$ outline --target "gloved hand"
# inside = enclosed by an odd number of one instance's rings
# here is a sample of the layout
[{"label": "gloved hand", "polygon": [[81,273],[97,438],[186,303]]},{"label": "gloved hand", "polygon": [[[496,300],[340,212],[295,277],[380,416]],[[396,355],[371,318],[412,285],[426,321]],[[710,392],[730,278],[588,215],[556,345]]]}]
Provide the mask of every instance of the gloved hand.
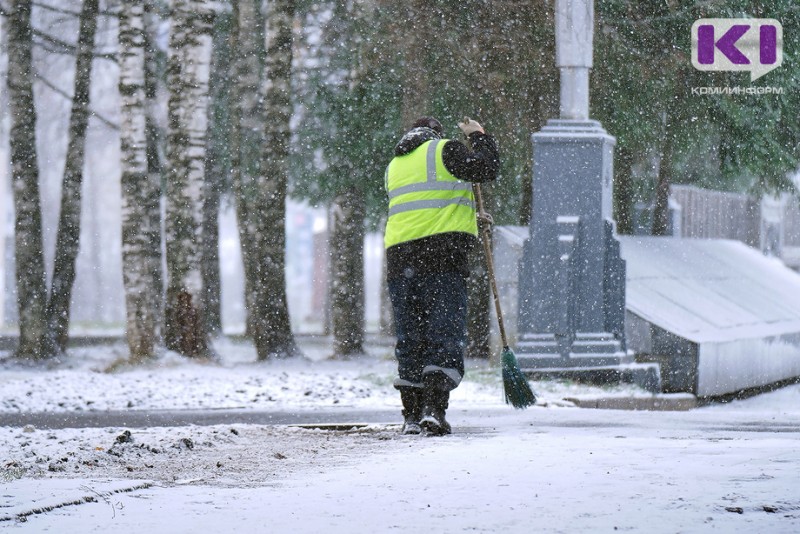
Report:
[{"label": "gloved hand", "polygon": [[483,223],[484,225],[488,225],[490,226],[494,224],[493,218],[489,213],[485,212],[478,212],[476,215],[479,223]]},{"label": "gloved hand", "polygon": [[485,133],[483,127],[477,122],[473,120],[468,117],[464,117],[463,122],[458,123],[459,128],[462,130],[467,137],[472,133],[476,132]]}]

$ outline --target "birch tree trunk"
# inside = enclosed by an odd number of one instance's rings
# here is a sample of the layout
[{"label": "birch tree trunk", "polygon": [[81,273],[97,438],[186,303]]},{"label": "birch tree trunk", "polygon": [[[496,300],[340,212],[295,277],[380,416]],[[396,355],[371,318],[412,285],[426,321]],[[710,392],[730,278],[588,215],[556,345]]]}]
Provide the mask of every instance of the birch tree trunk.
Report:
[{"label": "birch tree trunk", "polygon": [[265,115],[265,134],[261,172],[259,176],[259,216],[252,218],[252,229],[255,233],[254,250],[256,275],[254,331],[253,335],[259,360],[297,355],[298,351],[291,328],[287,302],[285,264],[285,207],[287,192],[291,107],[292,30],[295,8],[295,0],[271,0],[267,2],[265,39],[266,49],[266,62],[262,80]]},{"label": "birch tree trunk", "polygon": [[56,354],[65,351],[68,338],[71,298],[75,275],[76,260],[79,250],[82,189],[86,134],[88,123],[92,61],[99,6],[97,0],[84,0],[80,18],[80,26],[76,50],[75,80],[68,134],[68,146],[61,195],[61,202],[54,260],[54,267],[47,309],[48,332],[45,347]]},{"label": "birch tree trunk", "polygon": [[165,147],[166,109],[159,96],[165,92],[165,61],[161,61],[159,57],[165,55],[158,47],[156,42],[162,17],[159,13],[155,0],[144,0],[144,14],[145,42],[144,46],[145,90],[145,118],[148,186],[152,188],[145,204],[146,216],[149,225],[147,251],[153,270],[151,290],[155,296],[156,304],[153,310],[155,326],[154,332],[156,343],[161,343],[162,327],[164,320],[164,274],[162,265],[164,257],[162,240],[164,236],[161,204],[164,194]]},{"label": "birch tree trunk", "polygon": [[8,17],[5,26],[9,60],[7,80],[11,118],[10,145],[15,214],[15,238],[16,282],[19,316],[19,342],[15,356],[22,359],[40,359],[47,356],[42,349],[42,342],[46,333],[46,305],[47,291],[44,265],[38,163],[36,148],[36,110],[33,97],[31,49],[32,44],[31,9],[32,2],[28,0],[14,0],[5,4]]},{"label": "birch tree trunk", "polygon": [[351,187],[334,199],[331,209],[329,240],[331,280],[330,296],[333,336],[333,349],[335,358],[347,358],[364,354],[364,272],[363,255],[365,231],[366,204],[363,193],[354,187]]},{"label": "birch tree trunk", "polygon": [[126,295],[126,332],[131,360],[140,361],[153,357],[157,334],[157,311],[160,301],[157,282],[160,268],[159,255],[154,252],[153,244],[159,242],[159,218],[154,216],[154,207],[158,207],[160,195],[160,183],[148,172],[145,73],[145,50],[147,42],[145,28],[143,0],[131,0],[122,3],[119,21],[119,51],[121,110],[120,126],[122,166],[122,232],[123,278]]},{"label": "birch tree trunk", "polygon": [[205,144],[207,129],[208,89],[213,17],[210,2],[203,0],[174,0],[171,4],[173,17],[171,30],[167,77],[169,90],[166,185],[166,200],[167,288],[165,318],[165,341],[167,348],[189,357],[210,357],[210,346],[203,316],[203,284],[201,268],[202,216],[204,189]]}]

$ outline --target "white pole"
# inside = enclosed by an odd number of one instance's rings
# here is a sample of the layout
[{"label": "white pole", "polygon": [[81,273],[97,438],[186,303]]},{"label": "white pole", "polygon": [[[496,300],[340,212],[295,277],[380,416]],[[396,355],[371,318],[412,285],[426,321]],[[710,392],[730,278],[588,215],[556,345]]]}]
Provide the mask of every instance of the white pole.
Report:
[{"label": "white pole", "polygon": [[560,119],[585,120],[589,118],[589,70],[592,66],[593,44],[593,23],[594,19],[593,0],[557,0],[555,16],[556,22],[556,64],[560,72]]}]

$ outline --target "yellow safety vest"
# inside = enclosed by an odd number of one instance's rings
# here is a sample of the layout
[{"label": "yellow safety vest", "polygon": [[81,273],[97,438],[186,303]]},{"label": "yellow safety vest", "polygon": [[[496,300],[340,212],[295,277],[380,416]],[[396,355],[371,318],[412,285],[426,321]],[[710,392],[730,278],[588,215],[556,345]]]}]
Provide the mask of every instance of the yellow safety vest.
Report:
[{"label": "yellow safety vest", "polygon": [[386,170],[385,185],[389,200],[389,210],[384,239],[385,247],[445,232],[463,232],[478,236],[474,197],[471,183],[459,180],[448,171],[443,163],[442,151],[447,139],[437,139],[424,143],[411,152],[393,159]]}]

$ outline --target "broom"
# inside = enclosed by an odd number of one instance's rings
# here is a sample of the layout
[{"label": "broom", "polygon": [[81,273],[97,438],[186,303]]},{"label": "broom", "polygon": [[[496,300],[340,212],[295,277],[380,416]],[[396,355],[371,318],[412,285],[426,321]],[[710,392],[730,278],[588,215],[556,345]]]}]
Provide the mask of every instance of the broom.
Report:
[{"label": "broom", "polygon": [[[502,372],[505,399],[506,403],[510,403],[514,408],[521,409],[534,405],[536,401],[536,397],[519,366],[515,355],[508,345],[494,270],[493,257],[491,246],[490,224],[483,224],[482,239],[486,258],[489,277],[494,298],[494,302],[503,349],[501,354]],[[478,209],[478,217],[491,222],[491,218],[484,210],[480,185],[474,182],[473,187]]]}]

